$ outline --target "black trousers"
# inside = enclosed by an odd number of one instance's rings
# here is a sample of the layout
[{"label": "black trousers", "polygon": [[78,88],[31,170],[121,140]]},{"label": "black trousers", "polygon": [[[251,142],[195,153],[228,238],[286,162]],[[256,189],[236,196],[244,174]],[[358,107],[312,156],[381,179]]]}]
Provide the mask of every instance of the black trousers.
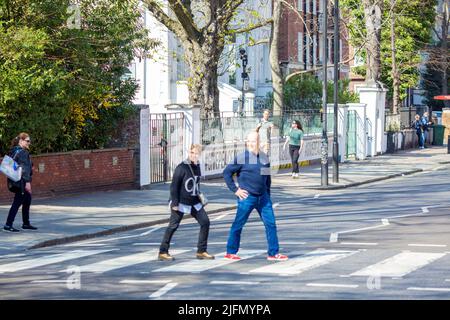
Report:
[{"label": "black trousers", "polygon": [[300,146],[294,145],[289,145],[289,153],[291,158],[293,173],[299,173],[298,158],[299,160],[299,152]]},{"label": "black trousers", "polygon": [[6,223],[7,226],[12,226],[20,206],[22,206],[22,214],[23,224],[28,225],[30,224],[29,217],[29,212],[32,198],[31,194],[26,191],[24,191],[24,193],[19,192],[15,193],[15,195],[14,200],[10,209],[9,212]]},{"label": "black trousers", "polygon": [[[198,211],[193,207],[191,214],[197,221],[200,225],[200,230],[198,239],[197,250],[198,253],[205,252],[207,249],[207,242],[209,233],[210,221],[208,216],[203,208]],[[165,232],[160,248],[160,253],[168,253],[172,237],[178,228],[181,221],[183,217],[183,213],[175,210],[171,210],[171,214],[169,224]]]}]

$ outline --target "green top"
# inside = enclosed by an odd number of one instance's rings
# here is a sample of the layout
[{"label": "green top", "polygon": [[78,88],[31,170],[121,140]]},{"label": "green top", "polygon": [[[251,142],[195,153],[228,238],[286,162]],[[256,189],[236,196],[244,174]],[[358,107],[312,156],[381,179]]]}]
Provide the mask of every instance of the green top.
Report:
[{"label": "green top", "polygon": [[302,140],[304,135],[303,131],[302,131],[298,129],[291,129],[289,133],[289,139],[290,137],[289,144],[292,145],[300,146],[301,140]]}]

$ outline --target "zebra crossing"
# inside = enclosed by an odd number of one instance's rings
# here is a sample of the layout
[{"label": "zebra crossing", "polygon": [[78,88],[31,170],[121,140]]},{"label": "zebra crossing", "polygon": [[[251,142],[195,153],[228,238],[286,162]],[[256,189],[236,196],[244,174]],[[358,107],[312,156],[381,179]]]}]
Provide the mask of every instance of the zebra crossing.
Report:
[{"label": "zebra crossing", "polygon": [[[158,249],[154,249],[133,253],[115,249],[86,249],[69,251],[64,253],[50,254],[33,257],[17,257],[15,262],[0,264],[0,279],[7,274],[30,270],[38,272],[47,270],[42,268],[56,265],[62,273],[67,271],[60,268],[66,263],[79,266],[81,273],[104,273],[131,268],[138,266],[148,268],[148,274],[219,272],[225,268],[227,272],[234,271],[238,274],[281,276],[296,276],[308,271],[320,270],[321,267],[345,264],[348,257],[356,258],[363,252],[369,249],[359,250],[315,249],[307,252],[290,255],[290,260],[278,262],[270,262],[265,259],[266,255],[265,250],[241,250],[239,254],[242,260],[224,260],[225,252],[216,254],[216,260],[196,260],[193,248],[173,249],[171,253],[177,258],[172,262],[157,262]],[[347,275],[347,277],[397,277],[402,278],[418,270],[437,263],[449,254],[450,252],[420,252],[405,251],[397,252],[391,256],[380,261],[364,261],[367,265],[361,269],[359,264],[355,264],[355,270]],[[353,266],[354,260],[347,265],[348,269]],[[88,257],[90,263],[85,263]]]}]

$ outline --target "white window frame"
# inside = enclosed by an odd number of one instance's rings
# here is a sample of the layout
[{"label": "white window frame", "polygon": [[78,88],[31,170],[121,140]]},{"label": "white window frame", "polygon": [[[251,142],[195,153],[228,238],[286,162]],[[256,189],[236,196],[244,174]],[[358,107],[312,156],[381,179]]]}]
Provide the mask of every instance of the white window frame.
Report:
[{"label": "white window frame", "polygon": [[303,56],[304,49],[303,44],[303,32],[298,32],[298,59],[297,59],[299,63],[303,63],[304,62],[303,58],[304,54]]}]

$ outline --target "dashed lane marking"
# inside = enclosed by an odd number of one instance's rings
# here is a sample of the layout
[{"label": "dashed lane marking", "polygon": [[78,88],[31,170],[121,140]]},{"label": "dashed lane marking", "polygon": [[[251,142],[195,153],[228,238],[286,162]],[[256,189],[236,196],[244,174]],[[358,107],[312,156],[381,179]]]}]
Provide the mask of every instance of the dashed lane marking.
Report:
[{"label": "dashed lane marking", "polygon": [[337,284],[319,283],[309,283],[305,285],[311,287],[325,287],[342,288],[357,288],[360,286],[358,285]]}]

